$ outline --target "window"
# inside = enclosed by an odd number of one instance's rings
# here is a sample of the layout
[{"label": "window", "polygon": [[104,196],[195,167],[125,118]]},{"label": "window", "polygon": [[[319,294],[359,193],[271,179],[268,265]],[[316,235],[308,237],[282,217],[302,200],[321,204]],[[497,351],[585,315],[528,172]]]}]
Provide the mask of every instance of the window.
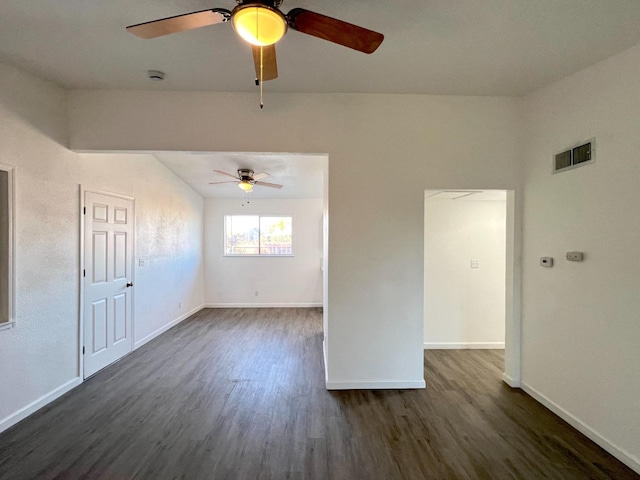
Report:
[{"label": "window", "polygon": [[227,215],[225,219],[225,256],[254,256],[258,255],[271,256],[293,256],[292,233],[292,216]]},{"label": "window", "polygon": [[13,325],[13,168],[0,164],[0,329],[8,328]]}]

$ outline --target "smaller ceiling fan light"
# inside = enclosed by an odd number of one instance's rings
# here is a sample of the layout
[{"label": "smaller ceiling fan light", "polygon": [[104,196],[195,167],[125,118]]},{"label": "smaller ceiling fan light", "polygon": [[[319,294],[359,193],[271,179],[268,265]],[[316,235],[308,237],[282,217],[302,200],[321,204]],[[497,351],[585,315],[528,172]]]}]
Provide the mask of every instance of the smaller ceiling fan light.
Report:
[{"label": "smaller ceiling fan light", "polygon": [[257,46],[266,46],[274,44],[280,40],[286,32],[287,28],[287,22],[281,12],[276,9],[263,5],[250,4],[237,7],[232,14],[232,24],[237,33],[245,40],[250,43]]},{"label": "smaller ceiling fan light", "polygon": [[251,183],[243,180],[244,181],[242,181],[238,183],[238,187],[242,190],[246,192],[251,192],[253,189],[253,187]]}]

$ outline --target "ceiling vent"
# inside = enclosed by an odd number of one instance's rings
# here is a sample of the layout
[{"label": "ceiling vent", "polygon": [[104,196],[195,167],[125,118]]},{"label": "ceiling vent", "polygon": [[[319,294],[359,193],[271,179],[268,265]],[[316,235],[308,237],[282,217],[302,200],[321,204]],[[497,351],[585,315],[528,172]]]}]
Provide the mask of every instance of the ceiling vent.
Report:
[{"label": "ceiling vent", "polygon": [[554,155],[553,173],[556,173],[593,163],[595,162],[595,138],[593,138],[586,143],[583,143],[562,151]]}]

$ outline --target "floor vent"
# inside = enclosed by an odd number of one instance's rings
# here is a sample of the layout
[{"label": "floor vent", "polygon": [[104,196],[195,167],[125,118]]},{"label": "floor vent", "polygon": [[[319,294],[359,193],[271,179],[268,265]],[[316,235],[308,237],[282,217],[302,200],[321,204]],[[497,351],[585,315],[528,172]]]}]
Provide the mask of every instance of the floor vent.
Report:
[{"label": "floor vent", "polygon": [[575,168],[579,166],[590,164],[595,162],[595,138],[592,138],[589,142],[581,144],[560,152],[554,156],[554,166],[553,173],[556,173]]}]

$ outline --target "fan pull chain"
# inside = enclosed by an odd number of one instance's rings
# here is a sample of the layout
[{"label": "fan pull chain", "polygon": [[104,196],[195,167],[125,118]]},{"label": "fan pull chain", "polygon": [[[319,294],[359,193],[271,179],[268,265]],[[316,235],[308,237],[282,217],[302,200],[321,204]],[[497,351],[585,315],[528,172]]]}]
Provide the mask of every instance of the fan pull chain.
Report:
[{"label": "fan pull chain", "polygon": [[260,107],[262,110],[264,106],[263,99],[263,52],[263,48],[264,47],[260,46]]},{"label": "fan pull chain", "polygon": [[[263,46],[260,46],[260,76],[259,80],[260,92],[260,109],[263,109],[264,105],[263,100]],[[256,23],[256,37],[259,37],[259,15],[257,14],[255,15]],[[256,11],[257,13],[257,8]]]}]

